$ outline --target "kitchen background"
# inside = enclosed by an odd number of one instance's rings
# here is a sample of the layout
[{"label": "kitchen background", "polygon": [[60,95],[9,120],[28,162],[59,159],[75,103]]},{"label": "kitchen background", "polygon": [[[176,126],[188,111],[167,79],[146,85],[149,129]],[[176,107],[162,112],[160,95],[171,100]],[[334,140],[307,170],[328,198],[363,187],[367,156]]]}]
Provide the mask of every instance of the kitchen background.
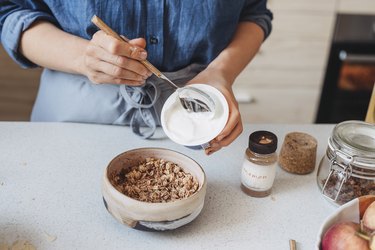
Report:
[{"label": "kitchen background", "polygon": [[[250,123],[311,123],[315,122],[331,44],[337,13],[360,14],[375,15],[375,0],[268,0],[268,6],[274,12],[273,31],[271,35],[263,45],[258,55],[236,80],[234,90],[240,105],[243,122]],[[6,54],[0,46],[0,120],[27,121],[37,92],[39,77],[42,70],[38,69],[27,70],[20,69]]]}]

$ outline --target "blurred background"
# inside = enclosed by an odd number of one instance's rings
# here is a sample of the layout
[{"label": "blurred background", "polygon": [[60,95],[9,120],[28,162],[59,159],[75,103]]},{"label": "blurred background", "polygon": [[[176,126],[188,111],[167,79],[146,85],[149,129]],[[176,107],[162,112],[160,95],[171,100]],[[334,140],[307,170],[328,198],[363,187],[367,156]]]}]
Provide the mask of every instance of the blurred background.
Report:
[{"label": "blurred background", "polygon": [[[234,88],[244,123],[336,123],[344,120],[353,119],[364,120],[375,79],[375,0],[268,0],[268,6],[274,14],[273,29],[270,37],[266,40],[257,56],[240,75],[235,82]],[[0,121],[28,121],[37,92],[41,69],[22,70],[11,60],[0,46]]]}]

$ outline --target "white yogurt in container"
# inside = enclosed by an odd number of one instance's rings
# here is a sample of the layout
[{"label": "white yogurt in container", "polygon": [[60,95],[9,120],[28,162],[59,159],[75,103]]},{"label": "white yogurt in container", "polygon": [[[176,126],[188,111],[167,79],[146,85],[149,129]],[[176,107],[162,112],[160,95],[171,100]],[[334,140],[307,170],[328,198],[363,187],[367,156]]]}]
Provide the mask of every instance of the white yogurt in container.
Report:
[{"label": "white yogurt in container", "polygon": [[183,108],[179,100],[177,92],[174,92],[166,101],[162,109],[161,116],[161,124],[166,135],[173,141],[179,144],[194,148],[205,148],[209,146],[209,142],[217,136],[224,128],[227,122],[229,114],[229,109],[227,101],[221,92],[212,86],[204,84],[193,84],[192,86],[201,90],[208,94],[213,100],[215,104],[215,110],[213,114],[208,112],[189,112]]}]

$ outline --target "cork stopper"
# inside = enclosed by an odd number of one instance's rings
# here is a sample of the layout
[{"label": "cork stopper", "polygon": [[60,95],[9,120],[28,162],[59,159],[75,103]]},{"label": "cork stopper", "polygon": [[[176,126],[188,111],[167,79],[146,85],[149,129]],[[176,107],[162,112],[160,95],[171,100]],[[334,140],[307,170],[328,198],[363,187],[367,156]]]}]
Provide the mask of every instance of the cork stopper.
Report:
[{"label": "cork stopper", "polygon": [[314,137],[308,134],[299,132],[293,132],[286,135],[280,152],[279,159],[279,164],[281,168],[289,172],[297,174],[306,174],[310,173],[314,170],[316,161],[317,141]]}]

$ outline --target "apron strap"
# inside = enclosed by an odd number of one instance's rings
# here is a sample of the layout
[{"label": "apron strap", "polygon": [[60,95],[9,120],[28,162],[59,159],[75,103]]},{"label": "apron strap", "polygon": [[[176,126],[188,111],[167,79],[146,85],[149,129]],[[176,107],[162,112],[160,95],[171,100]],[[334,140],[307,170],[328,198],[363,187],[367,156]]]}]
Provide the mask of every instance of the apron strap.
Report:
[{"label": "apron strap", "polygon": [[[159,117],[162,106],[166,100],[175,90],[167,84],[164,80],[160,79],[155,76],[153,76],[148,79],[144,85],[135,87],[135,86],[120,85],[120,94],[123,100],[131,107],[118,118],[118,121],[126,120],[130,121],[130,125],[134,133],[141,137],[146,139],[152,137],[156,130],[157,125],[160,119]],[[165,75],[179,86],[183,86],[196,75],[206,67],[206,66],[198,64],[192,64],[176,72],[166,72]]]},{"label": "apron strap", "polygon": [[[147,81],[145,85],[139,87],[135,87],[124,85],[120,85],[120,93],[123,98],[127,104],[131,106],[131,110],[127,112],[127,116],[129,116],[130,120],[130,125],[134,133],[143,138],[149,138],[155,133],[156,129],[156,122],[152,110],[153,107],[160,95],[160,90],[157,85],[150,81]],[[147,129],[142,132],[140,126],[145,123]]]}]

